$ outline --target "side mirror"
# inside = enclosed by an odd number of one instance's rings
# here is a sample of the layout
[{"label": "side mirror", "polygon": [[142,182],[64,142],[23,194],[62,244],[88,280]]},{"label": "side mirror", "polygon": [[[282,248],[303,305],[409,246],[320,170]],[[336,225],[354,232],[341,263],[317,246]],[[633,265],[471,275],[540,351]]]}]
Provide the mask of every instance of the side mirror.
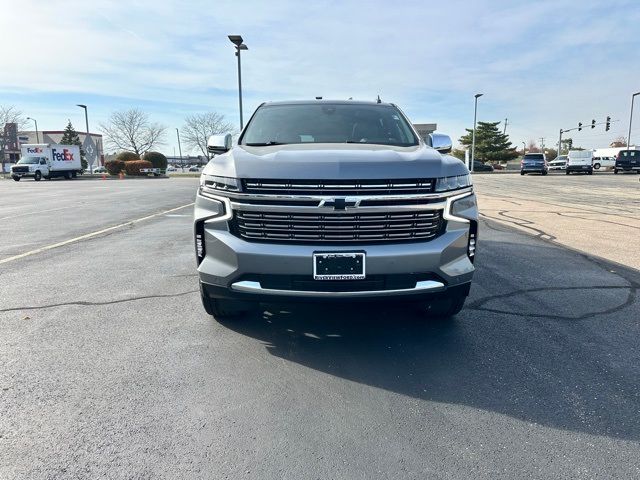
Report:
[{"label": "side mirror", "polygon": [[441,153],[450,153],[452,150],[452,142],[451,138],[447,135],[438,133],[431,133],[428,137],[428,142],[430,146],[436,150]]},{"label": "side mirror", "polygon": [[209,137],[207,145],[207,149],[209,153],[217,154],[221,154],[226,152],[230,150],[232,146],[232,135],[228,133],[227,134],[213,135]]}]

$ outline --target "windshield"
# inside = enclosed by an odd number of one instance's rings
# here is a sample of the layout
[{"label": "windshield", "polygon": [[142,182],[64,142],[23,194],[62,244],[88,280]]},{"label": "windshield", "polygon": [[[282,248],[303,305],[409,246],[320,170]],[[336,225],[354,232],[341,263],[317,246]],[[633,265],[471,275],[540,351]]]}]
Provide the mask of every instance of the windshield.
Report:
[{"label": "windshield", "polygon": [[395,107],[389,105],[343,104],[320,103],[311,104],[267,105],[259,108],[251,120],[242,139],[241,144],[251,146],[311,143],[352,143],[409,146],[417,145],[418,141],[409,124]]},{"label": "windshield", "polygon": [[19,164],[38,164],[40,159],[39,157],[24,157],[17,162]]},{"label": "windshield", "polygon": [[619,155],[623,157],[640,157],[640,151],[632,150],[623,150],[619,152]]}]

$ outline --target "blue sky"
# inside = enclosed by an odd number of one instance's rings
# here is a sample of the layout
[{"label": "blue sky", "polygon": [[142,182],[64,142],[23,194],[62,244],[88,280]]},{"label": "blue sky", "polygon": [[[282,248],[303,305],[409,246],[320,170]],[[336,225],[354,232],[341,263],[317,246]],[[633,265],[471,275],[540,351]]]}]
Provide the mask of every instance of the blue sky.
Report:
[{"label": "blue sky", "polygon": [[[3,7],[0,22],[3,50],[3,67],[0,76],[0,104],[13,104],[29,116],[36,118],[42,130],[62,129],[69,118],[79,130],[84,128],[83,112],[75,104],[88,104],[92,131],[98,131],[112,110],[139,107],[149,112],[152,118],[170,127],[163,151],[173,154],[175,127],[180,127],[186,114],[215,110],[238,123],[236,62],[227,34],[242,34],[250,49],[243,53],[243,84],[246,119],[261,101],[315,97],[369,99],[381,98],[398,104],[414,122],[438,122],[439,130],[457,139],[473,122],[473,94],[481,91],[478,120],[495,121],[509,119],[508,130],[515,144],[545,136],[547,146],[557,142],[558,130],[611,116],[615,121],[609,133],[602,126],[571,134],[576,144],[586,147],[605,146],[617,136],[627,134],[630,95],[640,89],[640,1],[561,0],[530,2],[504,1],[309,1],[106,1],[58,1],[22,0]],[[640,141],[640,115],[631,137]]]}]

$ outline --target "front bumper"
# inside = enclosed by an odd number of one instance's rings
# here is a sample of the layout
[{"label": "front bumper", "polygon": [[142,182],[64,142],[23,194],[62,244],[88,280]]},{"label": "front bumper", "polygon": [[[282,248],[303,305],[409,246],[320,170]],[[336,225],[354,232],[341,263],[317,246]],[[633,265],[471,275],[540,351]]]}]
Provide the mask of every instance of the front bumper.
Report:
[{"label": "front bumper", "polygon": [[[468,255],[470,228],[477,232],[477,221],[468,222],[447,218],[444,230],[437,238],[421,242],[334,245],[285,243],[266,243],[247,241],[229,232],[226,216],[220,221],[207,222],[203,221],[220,210],[220,203],[198,195],[196,199],[195,216],[196,228],[200,229],[205,254],[197,267],[204,295],[217,298],[249,299],[258,301],[297,300],[346,300],[396,298],[418,298],[440,296],[454,289],[467,293],[474,271],[474,266]],[[366,280],[349,282],[313,280],[313,254],[319,252],[351,252],[356,251],[366,253]]]},{"label": "front bumper", "polygon": [[13,177],[18,177],[22,178],[35,177],[35,172],[13,172],[12,170],[11,175]]},{"label": "front bumper", "polygon": [[566,167],[566,170],[570,172],[588,172],[593,170],[593,167],[589,165],[578,165],[572,166],[574,165],[570,165]]}]

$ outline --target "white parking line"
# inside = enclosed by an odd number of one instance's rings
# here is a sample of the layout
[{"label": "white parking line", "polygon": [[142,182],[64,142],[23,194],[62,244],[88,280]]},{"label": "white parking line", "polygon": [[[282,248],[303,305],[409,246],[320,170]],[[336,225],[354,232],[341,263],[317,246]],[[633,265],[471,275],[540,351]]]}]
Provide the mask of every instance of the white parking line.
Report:
[{"label": "white parking line", "polygon": [[111,231],[119,229],[141,222],[179,210],[194,205],[194,202],[161,212],[160,212],[133,220],[120,224],[96,231],[86,234],[67,240],[42,247],[17,255],[0,260],[0,264],[6,263],[57,248],[76,242],[88,239]]}]

